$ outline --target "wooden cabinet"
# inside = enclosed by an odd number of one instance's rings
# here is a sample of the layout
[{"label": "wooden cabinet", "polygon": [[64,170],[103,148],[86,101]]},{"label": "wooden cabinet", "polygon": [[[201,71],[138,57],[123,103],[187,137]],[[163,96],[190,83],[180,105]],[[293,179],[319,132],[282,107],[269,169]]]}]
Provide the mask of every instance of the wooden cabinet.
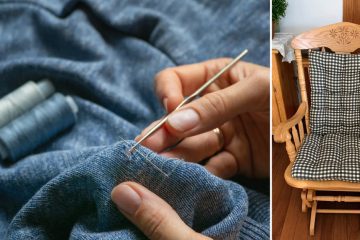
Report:
[{"label": "wooden cabinet", "polygon": [[343,0],[343,21],[348,22],[357,23],[355,24],[360,24],[360,1],[358,0]]}]

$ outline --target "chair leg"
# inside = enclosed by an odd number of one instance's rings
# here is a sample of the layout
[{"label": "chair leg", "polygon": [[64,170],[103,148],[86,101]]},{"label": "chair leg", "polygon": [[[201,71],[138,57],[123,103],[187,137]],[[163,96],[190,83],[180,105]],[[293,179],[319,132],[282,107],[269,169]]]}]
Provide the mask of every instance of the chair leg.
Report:
[{"label": "chair leg", "polygon": [[315,199],[312,203],[311,215],[310,222],[310,236],[314,236],[315,224],[316,217],[317,207],[317,202]]},{"label": "chair leg", "polygon": [[302,212],[305,212],[303,213],[307,212],[308,207],[309,203],[307,200],[307,190],[305,189],[303,189],[301,193],[302,205]]}]

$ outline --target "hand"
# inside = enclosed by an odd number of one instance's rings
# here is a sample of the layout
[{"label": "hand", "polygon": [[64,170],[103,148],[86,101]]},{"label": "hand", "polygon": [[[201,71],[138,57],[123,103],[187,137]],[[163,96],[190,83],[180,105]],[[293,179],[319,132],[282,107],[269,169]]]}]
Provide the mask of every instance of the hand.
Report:
[{"label": "hand", "polygon": [[[187,161],[198,162],[209,159],[204,165],[209,171],[220,177],[227,178],[240,174],[250,177],[269,177],[269,114],[270,82],[269,69],[261,66],[243,62],[239,62],[208,88],[205,95],[176,111],[172,112],[181,101],[214,75],[230,61],[230,59],[216,59],[200,63],[165,69],[158,74],[155,79],[156,92],[167,111],[171,113],[165,125],[141,144],[167,157],[183,158]],[[223,136],[223,142],[212,130],[219,127]],[[139,140],[157,121],[148,126],[135,140]]]},{"label": "hand", "polygon": [[131,182],[124,182],[114,188],[111,195],[112,199],[124,216],[128,218],[133,223],[150,239],[161,239],[165,240],[169,239],[178,240],[185,240],[189,239],[200,240],[208,240],[211,239],[194,231],[183,222],[175,211],[163,200],[156,195],[137,183]]}]

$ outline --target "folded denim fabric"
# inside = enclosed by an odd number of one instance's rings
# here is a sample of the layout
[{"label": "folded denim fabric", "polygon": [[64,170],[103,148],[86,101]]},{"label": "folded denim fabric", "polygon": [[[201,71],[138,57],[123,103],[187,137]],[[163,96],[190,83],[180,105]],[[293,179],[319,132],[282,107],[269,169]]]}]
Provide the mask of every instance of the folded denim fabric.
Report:
[{"label": "folded denim fabric", "polygon": [[233,57],[248,47],[249,53],[243,60],[269,66],[269,0],[252,1],[242,0],[209,1],[205,0],[183,1],[171,0],[167,1],[63,0],[56,1],[38,0],[0,0],[0,98],[29,80],[48,78],[59,92],[72,95],[79,108],[77,122],[72,128],[37,149],[30,155],[13,164],[0,163],[0,239],[7,234],[8,238],[25,239],[32,235],[36,239],[63,239],[67,237],[77,239],[143,239],[143,235],[119,213],[110,200],[110,189],[122,181],[133,180],[141,183],[165,199],[175,209],[185,222],[198,231],[218,239],[269,239],[269,202],[267,197],[232,182],[219,179],[211,175],[199,165],[163,158],[144,148],[138,148],[142,154],[150,154],[153,163],[170,175],[165,179],[153,165],[136,153],[130,162],[124,154],[125,143],[121,139],[132,139],[148,124],[161,117],[164,111],[155,95],[153,78],[157,72],[167,67],[192,63],[219,57]]}]

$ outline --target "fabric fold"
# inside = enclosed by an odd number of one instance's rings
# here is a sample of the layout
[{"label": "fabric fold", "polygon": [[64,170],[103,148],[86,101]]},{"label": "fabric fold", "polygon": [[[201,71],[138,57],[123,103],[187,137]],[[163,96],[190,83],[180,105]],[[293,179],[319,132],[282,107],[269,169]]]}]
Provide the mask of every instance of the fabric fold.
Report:
[{"label": "fabric fold", "polygon": [[136,181],[149,189],[169,203],[186,223],[197,231],[216,239],[238,239],[240,235],[240,230],[248,214],[248,198],[245,189],[236,183],[219,179],[197,164],[189,163],[176,159],[168,159],[156,154],[145,148],[141,147],[129,156],[127,152],[133,141],[124,141],[87,156],[83,157],[80,163],[58,175],[42,187],[22,208],[13,219],[8,230],[8,238],[13,239],[24,239],[36,237],[42,239],[52,238],[57,239],[71,238],[76,239],[89,239],[95,236],[102,239],[131,239],[126,236],[142,236],[140,232],[117,210],[110,198],[111,189],[123,181]]}]

